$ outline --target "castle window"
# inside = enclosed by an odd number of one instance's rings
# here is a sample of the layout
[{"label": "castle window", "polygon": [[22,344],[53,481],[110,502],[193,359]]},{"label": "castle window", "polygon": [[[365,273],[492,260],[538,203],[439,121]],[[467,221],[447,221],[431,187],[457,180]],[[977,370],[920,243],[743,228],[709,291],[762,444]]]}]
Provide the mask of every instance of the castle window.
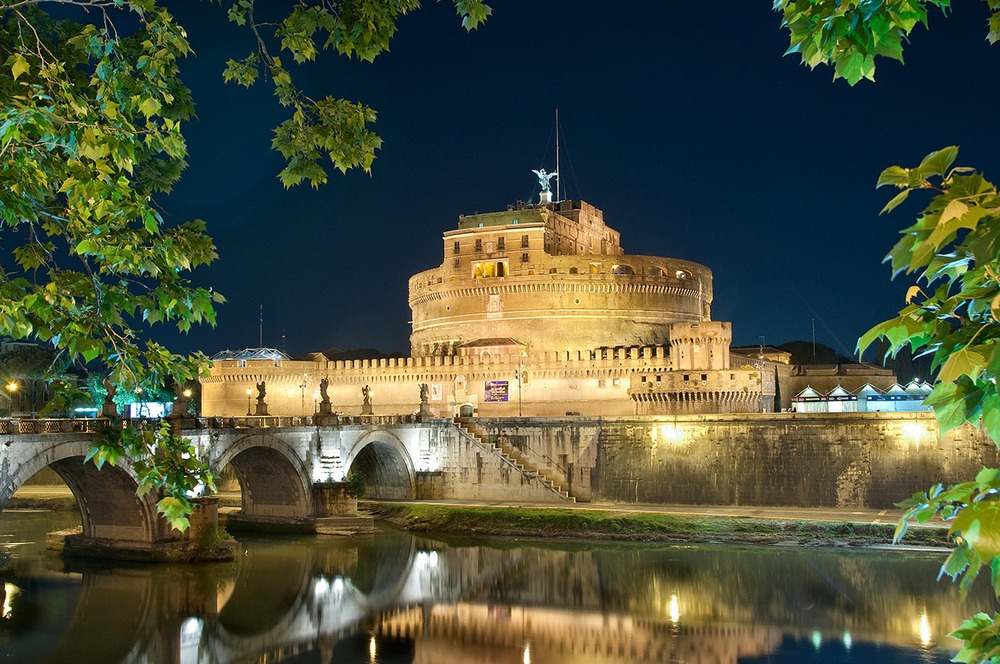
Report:
[{"label": "castle window", "polygon": [[[657,375],[656,378],[656,382],[662,382],[662,375]],[[687,380],[687,376],[685,376],[685,380]]]},{"label": "castle window", "polygon": [[730,374],[730,380],[735,380],[735,374]]},{"label": "castle window", "polygon": [[556,274],[557,272],[557,268],[553,268],[555,267],[549,269],[549,274]]},{"label": "castle window", "polygon": [[501,278],[506,276],[508,271],[506,259],[501,261],[477,262],[472,264],[473,272],[473,279],[478,279]]},{"label": "castle window", "polygon": [[521,258],[521,263],[525,263],[529,262],[529,254],[527,253],[522,253]]},{"label": "castle window", "polygon": [[574,267],[571,267],[569,270],[569,274],[578,274],[578,268]]},{"label": "castle window", "polygon": [[521,247],[524,248],[528,248],[529,246],[529,236],[527,235],[522,235],[521,238]]},{"label": "castle window", "polygon": [[482,239],[476,239],[475,242],[475,251],[480,252],[482,251]]},{"label": "castle window", "polygon": [[635,273],[632,267],[628,265],[620,265],[616,264],[611,267],[612,274],[619,275],[631,275]]},{"label": "castle window", "polygon": [[519,219],[515,218],[514,220],[513,218],[513,224],[515,224],[515,225],[519,223]]},{"label": "castle window", "polygon": [[684,381],[689,381],[690,379],[690,375],[686,374],[682,376]]},{"label": "castle window", "polygon": [[707,381],[707,374],[701,374],[701,380],[703,381]]},{"label": "castle window", "polygon": [[504,251],[505,249],[505,239],[504,237],[500,237],[497,241],[497,250],[500,251]]},{"label": "castle window", "polygon": [[655,277],[666,277],[665,273],[663,269],[659,267],[653,267],[649,269],[650,276]]},{"label": "castle window", "polygon": [[455,269],[459,269],[460,267],[461,262],[459,258],[455,258],[453,262],[453,268]]},{"label": "castle window", "polygon": [[680,280],[685,280],[687,279],[689,275],[683,270],[677,270],[675,273],[675,277]]},{"label": "castle window", "polygon": [[601,388],[605,388],[606,386],[606,380],[604,379],[599,379],[598,382],[598,387]]},{"label": "castle window", "polygon": [[454,253],[456,254],[460,253],[460,241],[454,241]]},{"label": "castle window", "polygon": [[646,383],[647,381],[647,376],[645,375],[644,374],[641,378],[641,382]]},{"label": "castle window", "polygon": [[620,386],[620,380],[619,378],[615,378],[612,380],[612,384],[615,388],[616,387]]}]

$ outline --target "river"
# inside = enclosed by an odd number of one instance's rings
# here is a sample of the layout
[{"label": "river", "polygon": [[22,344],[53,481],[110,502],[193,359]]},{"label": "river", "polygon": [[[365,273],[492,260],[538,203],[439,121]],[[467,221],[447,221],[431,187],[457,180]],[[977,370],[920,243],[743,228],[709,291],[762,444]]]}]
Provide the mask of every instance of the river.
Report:
[{"label": "river", "polygon": [[749,664],[947,662],[957,645],[945,636],[968,613],[996,608],[985,582],[963,603],[954,585],[935,581],[943,553],[821,548],[589,543],[516,539],[430,539],[383,528],[374,535],[350,539],[324,537],[242,538],[240,558],[234,563],[187,565],[119,565],[106,562],[67,562],[44,554],[45,533],[78,523],[76,514],[9,510],[0,515],[1,543],[11,554],[0,620],[0,662],[142,662],[179,664],[245,662],[479,664],[545,664],[669,662],[692,664]]}]

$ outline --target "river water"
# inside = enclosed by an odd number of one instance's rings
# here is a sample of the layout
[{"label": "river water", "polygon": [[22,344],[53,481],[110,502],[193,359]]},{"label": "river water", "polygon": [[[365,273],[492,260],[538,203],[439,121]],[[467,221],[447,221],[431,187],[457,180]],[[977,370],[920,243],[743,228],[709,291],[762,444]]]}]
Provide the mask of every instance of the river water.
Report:
[{"label": "river water", "polygon": [[178,664],[243,662],[481,664],[544,664],[668,662],[695,664],[747,664],[947,662],[956,647],[945,635],[973,611],[995,609],[985,583],[963,603],[952,583],[934,581],[944,554],[800,547],[696,546],[552,542],[541,540],[424,538],[388,529],[356,540],[329,537],[243,538],[237,562],[194,565],[121,565],[64,561],[44,555],[44,533],[78,523],[75,514],[9,511],[0,514],[1,543],[11,553],[13,574],[5,577],[0,634],[0,662],[146,662]]}]

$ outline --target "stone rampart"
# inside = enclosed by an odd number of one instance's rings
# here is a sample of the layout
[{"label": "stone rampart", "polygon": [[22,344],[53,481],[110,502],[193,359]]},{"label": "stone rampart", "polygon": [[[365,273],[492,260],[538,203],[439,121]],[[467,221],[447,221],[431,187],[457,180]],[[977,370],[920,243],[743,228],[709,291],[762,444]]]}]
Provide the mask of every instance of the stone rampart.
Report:
[{"label": "stone rampart", "polygon": [[971,479],[983,465],[1000,465],[1000,454],[988,437],[969,425],[940,436],[931,413],[783,414],[697,415],[666,417],[531,419],[480,419],[480,426],[489,436],[500,436],[555,479],[563,482],[578,499],[621,502],[736,505],[831,506],[885,508],[937,482],[952,483]]}]

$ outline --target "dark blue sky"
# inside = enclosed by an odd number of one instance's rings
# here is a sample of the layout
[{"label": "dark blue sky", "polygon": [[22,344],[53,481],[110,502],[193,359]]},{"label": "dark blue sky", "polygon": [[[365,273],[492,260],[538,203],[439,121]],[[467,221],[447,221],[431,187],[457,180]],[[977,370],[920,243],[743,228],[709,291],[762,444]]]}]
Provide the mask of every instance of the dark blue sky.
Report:
[{"label": "dark blue sky", "polygon": [[768,1],[715,4],[642,1],[536,0],[494,4],[494,15],[481,30],[465,33],[449,2],[426,2],[423,10],[403,18],[389,51],[370,65],[329,55],[296,74],[312,95],[335,94],[367,103],[380,113],[376,128],[385,142],[371,173],[333,174],[327,187],[284,190],[275,176],[284,164],[269,148],[272,129],[284,116],[265,84],[249,91],[220,82],[224,60],[249,53],[251,39],[210,3],[173,3],[197,54],[183,66],[198,105],[198,119],[187,125],[191,167],[164,205],[170,219],[204,218],[219,248],[219,262],[194,274],[198,283],[213,286],[227,297],[216,329],[204,328],[171,342],[179,349],[208,351],[258,345],[258,307],[264,308],[263,344],[280,348],[283,329],[290,353],[337,347],[408,351],[407,278],[442,262],[441,233],[455,227],[458,214],[495,210],[538,194],[532,168],[554,169],[553,112],[561,108],[563,196],[583,199],[601,208],[628,253],[668,256],[701,262],[715,271],[714,319],[732,321],[736,345],[809,339],[814,318],[817,340],[850,354],[859,335],[900,308],[908,282],[892,282],[881,260],[924,202],[904,205],[887,218],[876,215],[893,192],[873,189],[878,173],[889,164],[915,165],[925,153],[952,143],[962,146],[959,161],[1000,180],[1000,137],[992,127],[1000,96],[1000,49],[987,46],[985,3],[962,3],[953,17],[931,16],[931,31],[918,28],[906,52],[907,64],[880,63],[875,84],[832,82],[829,67],[810,72],[793,57],[782,57],[788,41]]}]

